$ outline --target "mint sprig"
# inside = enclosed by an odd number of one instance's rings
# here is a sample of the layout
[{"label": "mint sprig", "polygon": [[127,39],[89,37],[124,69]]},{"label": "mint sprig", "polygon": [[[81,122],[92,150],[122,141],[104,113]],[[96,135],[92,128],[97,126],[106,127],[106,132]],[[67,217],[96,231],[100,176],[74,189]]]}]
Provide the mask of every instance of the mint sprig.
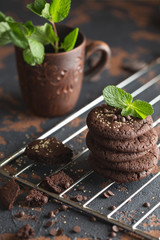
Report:
[{"label": "mint sprig", "polygon": [[30,20],[24,24],[16,21],[11,17],[7,16],[0,11],[0,47],[11,42],[16,46],[23,49],[23,56],[25,61],[32,66],[37,64],[41,64],[44,60],[45,50],[44,46],[51,44],[53,48],[56,53],[60,50],[69,51],[73,49],[76,43],[79,29],[77,27],[67,35],[61,43],[59,43],[59,37],[56,28],[55,23],[60,22],[68,16],[71,4],[71,0],[51,0],[51,3],[46,2],[46,0],[33,0],[35,1],[27,5],[27,8],[39,16],[44,18],[50,22],[40,26],[34,26]]},{"label": "mint sprig", "polygon": [[133,101],[133,99],[132,95],[126,92],[122,89],[115,86],[110,85],[106,87],[105,87],[103,91],[103,96],[106,103],[111,106],[114,107],[121,109],[122,109],[121,114],[122,116],[126,116],[131,115],[129,116],[137,117],[143,119],[145,119],[148,115],[152,115],[154,111],[152,106],[148,103],[144,101],[140,100],[137,100]]}]

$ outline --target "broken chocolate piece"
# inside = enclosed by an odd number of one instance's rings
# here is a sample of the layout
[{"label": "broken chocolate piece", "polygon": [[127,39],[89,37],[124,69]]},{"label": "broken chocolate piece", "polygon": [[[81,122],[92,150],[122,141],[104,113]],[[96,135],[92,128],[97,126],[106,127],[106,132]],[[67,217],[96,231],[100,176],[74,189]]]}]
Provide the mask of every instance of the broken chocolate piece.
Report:
[{"label": "broken chocolate piece", "polygon": [[29,206],[36,207],[41,207],[47,203],[48,201],[48,197],[46,196],[41,192],[35,189],[32,189],[26,197],[26,201],[28,202]]},{"label": "broken chocolate piece", "polygon": [[16,183],[14,179],[11,180],[6,183],[6,184],[1,187],[0,192],[0,200],[3,205],[8,209],[11,210],[13,207],[14,203],[16,200],[20,191],[19,185]]},{"label": "broken chocolate piece", "polygon": [[71,184],[73,184],[73,179],[71,178],[66,174],[62,171],[60,171],[60,172],[51,176],[45,178],[44,183],[49,189],[49,190],[53,190],[55,192],[60,194],[62,192],[66,189],[68,188],[68,182],[70,187]]},{"label": "broken chocolate piece", "polygon": [[56,164],[69,163],[67,162],[71,161],[73,155],[72,150],[65,145],[56,138],[54,137],[51,138],[39,139],[32,142],[26,147],[25,153],[28,157],[30,159],[38,162],[42,162],[46,164],[47,165],[52,166]]},{"label": "broken chocolate piece", "polygon": [[30,238],[35,236],[35,232],[33,228],[28,224],[25,225],[19,229],[16,235],[17,239],[18,240],[25,240],[30,239]]}]

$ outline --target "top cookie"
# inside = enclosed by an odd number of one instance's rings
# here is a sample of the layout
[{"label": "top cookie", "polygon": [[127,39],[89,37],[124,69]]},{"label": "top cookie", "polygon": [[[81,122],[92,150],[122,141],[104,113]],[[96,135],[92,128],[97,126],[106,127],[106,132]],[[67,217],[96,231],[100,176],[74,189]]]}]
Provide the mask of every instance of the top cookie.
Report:
[{"label": "top cookie", "polygon": [[144,120],[130,116],[124,117],[120,114],[121,110],[118,109],[107,105],[108,104],[104,104],[102,105],[97,107],[91,110],[91,111],[88,115],[87,120],[87,124],[90,131],[92,131],[92,134],[96,134],[100,136],[105,137],[112,139],[122,139],[122,140],[135,138],[143,134],[152,128],[152,125],[153,121],[151,116],[147,116]]}]

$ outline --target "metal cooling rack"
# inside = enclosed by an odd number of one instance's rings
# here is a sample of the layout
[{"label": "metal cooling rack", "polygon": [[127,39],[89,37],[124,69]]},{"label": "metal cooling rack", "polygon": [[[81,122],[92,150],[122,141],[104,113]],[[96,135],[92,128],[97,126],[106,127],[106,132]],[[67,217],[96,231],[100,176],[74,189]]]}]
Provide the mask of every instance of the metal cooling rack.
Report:
[{"label": "metal cooling rack", "polygon": [[[95,174],[94,171],[88,168],[85,172],[81,174],[74,183],[67,189],[59,195],[48,191],[40,186],[41,181],[35,183],[30,179],[22,177],[25,172],[30,172],[32,168],[35,164],[29,160],[23,155],[25,148],[22,148],[9,157],[0,162],[0,172],[1,174],[10,178],[14,178],[21,183],[26,185],[37,189],[46,193],[55,199],[60,201],[73,207],[83,212],[94,216],[105,221],[116,225],[132,232],[136,233],[145,238],[153,240],[156,239],[160,239],[160,237],[155,237],[150,235],[150,234],[139,227],[142,222],[150,215],[156,210],[160,207],[160,201],[146,211],[137,221],[133,221],[132,225],[120,220],[113,216],[126,205],[130,200],[136,198],[148,185],[151,189],[153,184],[160,176],[160,172],[154,175],[148,176],[143,183],[143,181],[135,192],[133,192],[126,198],[117,205],[116,209],[107,214],[105,214],[93,209],[91,206],[94,201],[101,201],[99,198],[100,195],[112,186],[114,186],[116,182],[110,182],[104,187],[93,194],[90,199],[83,203],[78,203],[66,197],[66,194],[79,184],[86,182],[88,178],[91,178]],[[140,71],[123,81],[119,84],[117,86],[125,89],[132,94],[133,97],[138,97],[136,96],[141,95],[139,98],[150,102],[150,104],[154,105],[155,111],[153,116],[154,122],[154,127],[158,126],[160,122],[160,111],[158,105],[160,98],[159,91],[160,93],[160,59],[157,59],[155,62],[149,65]],[[101,96],[96,99],[72,115],[67,118],[39,137],[39,140],[49,136],[54,135],[59,131],[61,133],[60,136],[65,136],[63,143],[67,144],[73,141],[86,131],[87,131],[87,127],[85,124],[85,119],[89,111],[94,107],[99,104],[103,103],[103,96]],[[83,146],[80,151],[77,151],[71,163],[69,163],[56,169],[52,170],[52,174],[68,168],[71,169],[73,163],[78,162],[81,164],[81,161],[84,155],[88,154],[88,150],[86,147],[84,142]],[[70,136],[66,136],[65,128],[68,128],[68,125],[77,118],[81,118],[81,126],[77,128],[73,128]],[[11,164],[18,159],[22,159],[17,172],[8,171],[5,167],[9,164]],[[151,95],[156,96],[151,100]],[[160,147],[160,142],[157,146]],[[42,178],[45,176],[43,174]]]}]

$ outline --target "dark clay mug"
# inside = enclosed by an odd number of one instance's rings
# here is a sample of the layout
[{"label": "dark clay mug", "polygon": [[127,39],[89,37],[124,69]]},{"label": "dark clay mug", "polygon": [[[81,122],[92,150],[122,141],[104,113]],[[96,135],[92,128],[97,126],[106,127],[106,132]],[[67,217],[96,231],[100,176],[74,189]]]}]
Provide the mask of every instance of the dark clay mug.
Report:
[{"label": "dark clay mug", "polygon": [[[50,117],[63,115],[67,113],[72,110],[78,100],[82,84],[83,77],[91,80],[93,76],[94,77],[106,67],[109,61],[110,55],[110,50],[109,46],[105,43],[100,41],[91,41],[87,43],[86,39],[82,33],[79,33],[77,42],[75,48],[72,50],[67,52],[51,53],[49,47],[46,51],[44,61],[41,65],[31,66],[26,63],[23,59],[22,50],[16,47],[15,49],[16,55],[17,67],[19,78],[20,86],[25,100],[27,104],[34,113],[40,116]],[[91,67],[85,74],[84,71],[84,67],[85,59],[88,59],[96,50],[101,52],[100,58],[96,65]],[[72,28],[63,25],[59,25],[57,28],[60,39],[63,39],[67,34],[73,30]]]}]

